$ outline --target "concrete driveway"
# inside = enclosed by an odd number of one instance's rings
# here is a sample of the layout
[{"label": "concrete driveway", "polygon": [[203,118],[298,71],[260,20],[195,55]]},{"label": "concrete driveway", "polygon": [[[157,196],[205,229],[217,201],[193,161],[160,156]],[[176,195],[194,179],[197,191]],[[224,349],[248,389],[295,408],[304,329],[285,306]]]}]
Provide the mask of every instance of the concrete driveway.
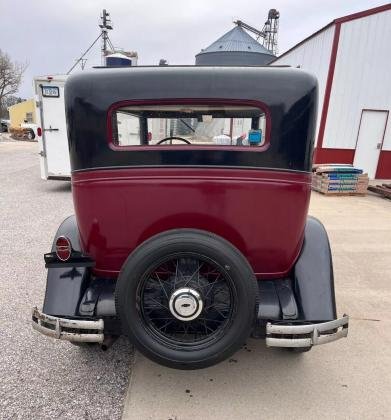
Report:
[{"label": "concrete driveway", "polygon": [[172,419],[179,420],[202,419],[341,419],[374,419],[391,418],[391,201],[372,195],[365,197],[326,197],[314,192],[311,201],[310,213],[320,219],[325,225],[329,234],[334,258],[337,304],[340,316],[345,312],[351,316],[349,337],[338,342],[313,348],[311,352],[300,355],[277,349],[267,349],[263,341],[249,340],[244,348],[228,361],[203,371],[178,371],[158,366],[137,353],[125,404],[123,419]]},{"label": "concrete driveway", "polygon": [[279,419],[301,418],[363,419],[391,418],[391,201],[374,196],[336,198],[313,194],[310,213],[323,221],[329,233],[334,257],[337,303],[340,315],[346,311],[351,317],[349,338],[317,348],[304,355],[294,355],[278,350],[266,349],[262,341],[249,340],[244,348],[229,360],[217,366],[201,371],[178,371],[160,367],[137,354],[133,363],[131,347],[124,339],[118,340],[109,351],[104,353],[99,350],[84,351],[68,344],[49,339],[30,330],[30,306],[42,303],[45,285],[45,272],[42,255],[50,246],[53,235],[62,219],[73,212],[69,183],[39,180],[37,144],[0,141],[0,256],[2,277],[0,291],[0,419],[83,419],[119,419],[123,413],[123,419]]}]

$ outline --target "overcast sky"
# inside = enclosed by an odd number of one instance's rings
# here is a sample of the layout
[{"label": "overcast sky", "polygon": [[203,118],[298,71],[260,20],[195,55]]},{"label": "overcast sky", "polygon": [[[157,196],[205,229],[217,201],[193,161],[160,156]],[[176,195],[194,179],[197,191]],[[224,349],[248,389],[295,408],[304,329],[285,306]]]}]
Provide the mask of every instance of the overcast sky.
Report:
[{"label": "overcast sky", "polygon": [[[270,8],[276,8],[280,13],[279,50],[281,53],[336,18],[380,5],[386,1],[366,0],[277,0],[269,1],[249,0],[58,0],[0,0],[0,49],[7,52],[13,60],[29,63],[19,94],[25,98],[32,97],[32,80],[33,76],[66,73],[75,61],[99,34],[99,17],[102,9],[106,8],[110,12],[114,30],[110,32],[110,37],[115,47],[138,52],[140,65],[158,64],[160,58],[166,58],[170,64],[194,64],[194,57],[197,53],[233,27],[233,20],[240,19],[253,26],[262,28]],[[100,43],[89,53],[86,67],[100,65]]]}]

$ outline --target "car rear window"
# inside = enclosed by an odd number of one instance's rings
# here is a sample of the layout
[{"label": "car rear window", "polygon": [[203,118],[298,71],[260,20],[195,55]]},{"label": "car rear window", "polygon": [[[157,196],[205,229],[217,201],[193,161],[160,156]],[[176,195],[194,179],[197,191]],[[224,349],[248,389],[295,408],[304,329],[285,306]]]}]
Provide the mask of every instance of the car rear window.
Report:
[{"label": "car rear window", "polygon": [[265,144],[266,120],[265,113],[259,108],[250,106],[230,105],[197,105],[179,104],[177,105],[134,105],[118,108],[111,114],[112,141],[115,146],[154,146],[159,145],[167,147],[180,145],[205,146],[259,147]]}]

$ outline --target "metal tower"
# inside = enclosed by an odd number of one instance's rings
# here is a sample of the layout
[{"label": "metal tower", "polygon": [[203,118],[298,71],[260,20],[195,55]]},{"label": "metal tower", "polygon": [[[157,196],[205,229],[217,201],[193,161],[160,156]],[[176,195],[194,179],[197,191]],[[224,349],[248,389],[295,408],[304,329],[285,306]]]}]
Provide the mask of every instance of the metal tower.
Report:
[{"label": "metal tower", "polygon": [[270,9],[268,13],[268,18],[264,26],[262,31],[265,33],[265,37],[263,43],[264,46],[275,55],[277,56],[278,52],[278,37],[279,19],[280,13],[275,9]]},{"label": "metal tower", "polygon": [[102,49],[101,47],[102,55],[102,65],[105,66],[105,58],[108,53],[107,45],[109,45],[112,51],[115,52],[115,49],[108,35],[108,31],[113,29],[111,22],[110,15],[105,9],[103,9],[101,19],[102,23],[98,25],[101,29],[100,33],[98,36],[88,48],[76,61],[74,65],[70,68],[66,74],[70,74],[75,67],[80,63],[83,71],[86,64],[87,59],[84,58],[101,37],[102,39]]},{"label": "metal tower", "polygon": [[[103,9],[101,19],[102,23],[98,26],[101,28],[102,46],[102,65],[105,65],[105,58],[107,54],[107,47],[108,43],[111,44],[110,40],[108,36],[108,30],[112,30],[113,28],[111,23],[110,14],[105,10],[107,9]],[[112,50],[113,46],[111,45]]]},{"label": "metal tower", "polygon": [[278,37],[279,19],[280,13],[275,9],[270,9],[268,13],[268,17],[261,31],[251,26],[240,20],[233,21],[235,24],[239,26],[256,35],[257,42],[261,37],[263,40],[262,45],[266,48],[274,55],[278,55]]}]

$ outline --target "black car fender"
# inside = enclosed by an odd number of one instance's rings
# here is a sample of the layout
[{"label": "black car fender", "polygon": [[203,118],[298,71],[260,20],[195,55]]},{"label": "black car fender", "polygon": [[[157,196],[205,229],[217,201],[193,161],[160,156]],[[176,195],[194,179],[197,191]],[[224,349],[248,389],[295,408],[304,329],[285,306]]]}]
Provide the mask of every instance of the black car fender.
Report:
[{"label": "black car fender", "polygon": [[332,256],[328,236],[323,224],[316,218],[309,216],[306,223],[304,241],[300,255],[294,267],[294,289],[299,311],[299,319],[311,321],[326,321],[336,319],[336,308]]},{"label": "black car fender", "polygon": [[[46,291],[43,308],[43,312],[48,315],[67,318],[73,318],[92,319],[104,317],[115,318],[116,314],[114,302],[114,295],[115,281],[112,279],[98,279],[93,276],[93,282],[89,266],[66,266],[62,267],[57,265],[53,267],[48,267]],[[82,252],[80,244],[79,234],[76,217],[73,215],[65,219],[59,227],[54,238],[51,251],[55,253],[55,247],[56,239],[60,236],[66,236],[71,242],[73,250]]]},{"label": "black car fender", "polygon": [[60,225],[54,237],[51,250],[53,252],[55,252],[55,247],[56,239],[60,236],[65,236],[71,241],[72,247],[75,251],[81,251],[79,235],[77,223],[75,215],[71,215],[66,218]]},{"label": "black car fender", "polygon": [[[87,267],[54,267],[48,269],[46,290],[43,308],[43,312],[49,315],[64,317],[77,317],[79,304],[86,288],[89,276],[89,271]],[[72,246],[75,251],[81,251],[77,222],[76,217],[73,215],[65,219],[59,227],[54,238],[51,250],[54,252],[56,239],[60,236],[65,236],[70,239]]]}]

